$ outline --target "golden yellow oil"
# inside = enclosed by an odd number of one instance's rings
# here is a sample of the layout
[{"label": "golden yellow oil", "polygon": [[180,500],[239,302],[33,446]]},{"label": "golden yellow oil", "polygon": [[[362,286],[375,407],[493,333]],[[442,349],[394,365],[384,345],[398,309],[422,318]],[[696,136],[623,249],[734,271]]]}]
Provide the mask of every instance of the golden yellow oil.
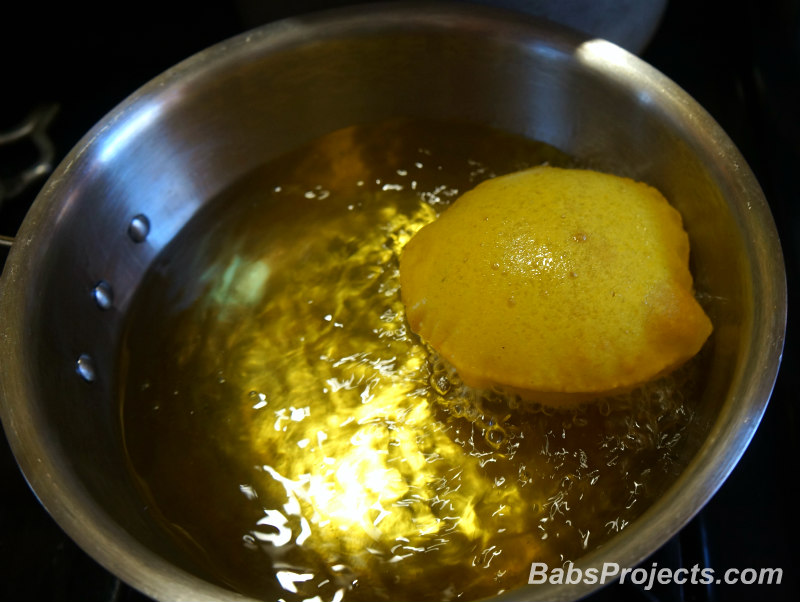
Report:
[{"label": "golden yellow oil", "polygon": [[681,469],[676,459],[692,408],[694,365],[620,399],[606,400],[568,411],[554,411],[489,392],[471,390],[408,330],[398,289],[398,255],[405,242],[463,192],[484,179],[540,163],[571,165],[570,159],[551,147],[475,126],[411,121],[398,121],[334,132],[264,167],[232,188],[188,226],[158,259],[134,302],[120,354],[123,433],[130,466],[154,517],[221,582],[255,598],[293,600],[470,600],[525,585],[532,561],[559,566],[599,546],[641,514]]}]

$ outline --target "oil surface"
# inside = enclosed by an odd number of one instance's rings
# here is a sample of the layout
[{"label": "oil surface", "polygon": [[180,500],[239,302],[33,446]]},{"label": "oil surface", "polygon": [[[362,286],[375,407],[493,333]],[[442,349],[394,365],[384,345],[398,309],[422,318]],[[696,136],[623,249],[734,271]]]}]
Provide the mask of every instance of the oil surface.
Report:
[{"label": "oil surface", "polygon": [[670,377],[625,396],[559,412],[463,386],[457,376],[408,330],[398,289],[398,255],[405,242],[463,192],[486,178],[545,162],[570,167],[571,160],[551,147],[474,126],[406,121],[337,131],[264,167],[230,190],[192,222],[161,255],[135,300],[120,354],[122,421],[129,461],[153,514],[217,579],[241,592],[270,600],[410,600],[475,599],[524,585],[533,560],[559,566],[599,546],[641,514],[682,468],[676,459],[691,412],[695,361]]}]

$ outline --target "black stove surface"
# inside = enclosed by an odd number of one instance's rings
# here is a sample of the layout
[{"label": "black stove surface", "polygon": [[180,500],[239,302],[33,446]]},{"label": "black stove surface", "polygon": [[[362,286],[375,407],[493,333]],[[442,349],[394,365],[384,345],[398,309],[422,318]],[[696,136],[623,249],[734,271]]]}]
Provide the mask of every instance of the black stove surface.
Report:
[{"label": "black stove surface", "polygon": [[[56,9],[30,4],[20,14],[1,7],[0,133],[10,131],[37,107],[57,105],[58,111],[49,129],[57,162],[106,113],[143,83],[196,51],[259,24],[242,1],[233,3],[218,1],[188,5],[121,3],[109,14],[109,4],[92,8],[64,3]],[[800,255],[800,185],[796,176],[800,160],[800,3],[796,0],[767,0],[734,4],[721,0],[671,0],[660,28],[643,57],[683,87],[713,115],[741,150],[761,183],[776,220],[784,248],[790,299],[795,296]],[[635,585],[611,585],[590,596],[588,600],[730,601],[795,599],[800,589],[796,572],[797,498],[796,443],[798,428],[794,394],[800,387],[796,328],[790,319],[782,368],[770,405],[751,444],[735,471],[701,513],[641,567],[711,567],[720,573],[730,568],[782,568],[781,585],[656,585],[651,591]],[[50,601],[147,602],[147,598],[111,575],[87,556],[65,535],[38,503],[19,471],[4,437],[0,441],[0,601]],[[37,191],[35,187],[0,206],[0,234],[13,235]],[[274,18],[348,2],[305,0],[301,2],[272,2],[260,15]],[[0,149],[0,179],[29,162],[33,149],[18,147],[11,151]]]}]

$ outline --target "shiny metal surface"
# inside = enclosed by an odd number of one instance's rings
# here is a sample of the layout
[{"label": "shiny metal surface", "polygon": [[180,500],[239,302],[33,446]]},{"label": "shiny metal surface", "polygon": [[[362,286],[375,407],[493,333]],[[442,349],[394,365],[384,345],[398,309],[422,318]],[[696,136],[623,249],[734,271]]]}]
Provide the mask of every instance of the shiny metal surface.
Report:
[{"label": "shiny metal surface", "polygon": [[[52,175],[17,235],[0,282],[0,394],[3,426],[20,465],[36,494],[65,531],[103,565],[145,593],[161,600],[242,600],[195,566],[147,517],[124,467],[113,370],[122,321],[143,275],[158,253],[205,203],[260,164],[319,135],[341,127],[399,115],[472,120],[548,142],[596,168],[644,180],[660,188],[683,213],[692,244],[692,265],[699,290],[707,291],[709,312],[715,325],[709,377],[685,451],[688,466],[662,500],[605,547],[580,560],[581,569],[611,561],[631,567],[663,543],[696,513],[732,470],[754,433],[768,400],[780,361],[786,314],[784,265],[773,221],[759,187],[738,151],[707,113],[671,81],[610,42],[584,39],[552,26],[471,6],[394,5],[347,10],[275,23],[217,45],[185,61],[137,91],[90,131]],[[596,586],[582,584],[546,587],[525,586],[497,597],[503,600],[566,600],[583,596]],[[101,280],[113,290],[113,303],[101,310],[93,293]],[[146,214],[149,230],[140,241],[128,233],[133,219]],[[93,381],[76,374],[76,363],[84,355],[92,360]]]},{"label": "shiny metal surface", "polygon": [[633,0],[470,0],[493,6],[499,6],[515,10],[565,25],[593,37],[599,37],[612,42],[631,52],[638,54],[644,49],[656,30],[666,7],[667,0],[651,0],[644,2]]}]

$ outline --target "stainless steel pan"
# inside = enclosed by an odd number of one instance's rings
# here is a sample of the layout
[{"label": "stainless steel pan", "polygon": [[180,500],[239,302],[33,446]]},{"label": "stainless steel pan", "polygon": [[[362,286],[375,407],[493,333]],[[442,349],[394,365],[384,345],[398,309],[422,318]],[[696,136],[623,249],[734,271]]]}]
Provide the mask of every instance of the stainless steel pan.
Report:
[{"label": "stainless steel pan", "polygon": [[[21,468],[42,503],[71,537],[108,569],[155,599],[199,601],[240,598],[210,580],[147,516],[123,463],[114,375],[115,352],[130,300],[157,254],[204,204],[256,167],[287,150],[336,128],[401,115],[474,121],[548,142],[594,167],[644,180],[660,188],[683,213],[692,244],[692,263],[698,288],[710,294],[710,313],[715,325],[707,381],[685,449],[689,465],[659,502],[605,546],[579,561],[577,567],[599,566],[608,560],[632,567],[680,529],[716,491],[743,453],[765,409],[780,361],[785,325],[785,275],[776,230],[759,186],[738,151],[709,115],[676,85],[632,55],[607,42],[586,39],[544,23],[477,8],[393,5],[361,8],[279,22],[226,41],[183,62],[134,93],[88,133],[50,177],[15,240],[0,283],[0,393],[4,428]],[[522,586],[497,598],[505,600],[575,599],[598,586]]]}]

